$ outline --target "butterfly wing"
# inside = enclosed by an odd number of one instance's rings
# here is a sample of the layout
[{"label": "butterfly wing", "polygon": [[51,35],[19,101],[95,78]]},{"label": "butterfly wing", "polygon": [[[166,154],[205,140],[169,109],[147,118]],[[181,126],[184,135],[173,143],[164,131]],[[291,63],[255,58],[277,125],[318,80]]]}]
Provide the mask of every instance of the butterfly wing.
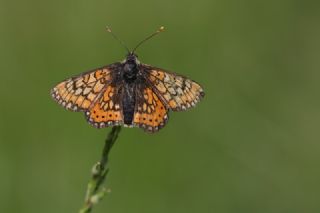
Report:
[{"label": "butterfly wing", "polygon": [[153,91],[152,87],[148,87],[145,83],[137,85],[135,100],[136,100],[135,111],[133,119],[133,126],[139,127],[148,132],[155,132],[159,130],[164,127],[168,120],[168,109],[156,93]]},{"label": "butterfly wing", "polygon": [[204,92],[201,86],[197,83],[183,76],[163,70],[164,69],[152,67],[148,65],[142,65],[143,69],[145,70],[144,75],[150,85],[155,88],[154,92],[166,103],[167,107],[174,111],[178,111],[185,110],[196,105],[204,95]]},{"label": "butterfly wing", "polygon": [[93,126],[97,128],[101,128],[110,126],[123,125],[122,100],[123,92],[123,88],[121,84],[115,84],[111,83],[111,84],[107,86],[105,90],[99,95],[98,99],[91,108],[86,111],[86,117],[88,122]]},{"label": "butterfly wing", "polygon": [[56,101],[65,108],[69,110],[76,111],[84,111],[90,108],[90,107],[96,100],[98,96],[106,87],[112,80],[112,75],[113,71],[117,68],[118,64],[116,63],[107,66],[92,70],[65,80],[56,85],[51,91],[51,94],[54,100]]}]

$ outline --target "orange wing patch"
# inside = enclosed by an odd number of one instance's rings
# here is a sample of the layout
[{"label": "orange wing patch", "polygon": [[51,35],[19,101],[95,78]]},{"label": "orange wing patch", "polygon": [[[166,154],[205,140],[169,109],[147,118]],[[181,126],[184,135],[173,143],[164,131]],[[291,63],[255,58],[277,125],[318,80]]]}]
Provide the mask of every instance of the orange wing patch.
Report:
[{"label": "orange wing patch", "polygon": [[98,69],[88,72],[81,75],[70,78],[62,82],[57,85],[51,90],[51,94],[54,99],[61,105],[65,108],[69,110],[76,111],[83,111],[89,108],[96,99],[99,93],[102,91],[106,84],[110,82],[111,76],[110,69],[106,67]]},{"label": "orange wing patch", "polygon": [[134,115],[133,122],[134,126],[137,126],[149,132],[155,132],[162,128],[167,122],[168,120],[168,111],[166,107],[161,101],[157,95],[153,92],[151,88],[145,88],[140,96],[137,96],[136,110]]},{"label": "orange wing patch", "polygon": [[123,117],[120,104],[121,103],[120,96],[121,92],[120,91],[116,91],[116,88],[112,86],[107,86],[106,90],[103,93],[99,99],[94,105],[94,106],[87,111],[86,114],[87,119],[90,124],[97,128],[101,128],[110,126],[121,125],[123,124]]},{"label": "orange wing patch", "polygon": [[158,94],[164,99],[168,107],[172,110],[176,111],[185,110],[196,105],[204,95],[203,90],[199,84],[189,79],[182,76],[171,73],[166,72],[159,69],[154,69],[149,71],[149,76],[146,77],[156,89]]}]

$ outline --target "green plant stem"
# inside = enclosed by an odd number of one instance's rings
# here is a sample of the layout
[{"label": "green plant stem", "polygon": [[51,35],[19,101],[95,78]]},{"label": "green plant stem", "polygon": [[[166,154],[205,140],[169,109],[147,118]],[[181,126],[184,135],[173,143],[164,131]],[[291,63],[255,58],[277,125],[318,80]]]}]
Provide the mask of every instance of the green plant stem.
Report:
[{"label": "green plant stem", "polygon": [[88,184],[85,198],[85,202],[83,206],[80,210],[79,213],[88,213],[92,211],[93,206],[99,202],[105,195],[105,194],[109,191],[104,188],[100,189],[101,186],[104,182],[108,173],[109,169],[107,168],[108,158],[109,153],[113,145],[117,139],[120,131],[121,130],[121,126],[114,126],[111,131],[106,138],[102,154],[101,160],[94,165],[91,172],[91,179]]}]

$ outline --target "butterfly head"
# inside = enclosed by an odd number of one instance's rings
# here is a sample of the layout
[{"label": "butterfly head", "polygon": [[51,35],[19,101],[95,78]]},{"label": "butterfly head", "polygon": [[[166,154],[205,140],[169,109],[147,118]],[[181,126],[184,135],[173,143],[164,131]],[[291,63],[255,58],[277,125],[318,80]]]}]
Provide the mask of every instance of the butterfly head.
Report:
[{"label": "butterfly head", "polygon": [[138,56],[133,52],[129,52],[126,57],[125,62],[125,63],[132,64],[138,64],[140,63],[138,59]]}]

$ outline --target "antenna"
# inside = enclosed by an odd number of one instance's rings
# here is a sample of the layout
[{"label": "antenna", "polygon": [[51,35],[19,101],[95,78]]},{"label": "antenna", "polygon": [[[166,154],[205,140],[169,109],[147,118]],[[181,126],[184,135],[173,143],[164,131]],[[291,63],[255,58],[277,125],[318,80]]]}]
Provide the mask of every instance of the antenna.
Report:
[{"label": "antenna", "polygon": [[122,40],[119,39],[111,30],[108,26],[106,26],[106,30],[117,40],[119,41],[122,46],[126,49],[129,54],[130,52],[130,51]]},{"label": "antenna", "polygon": [[165,31],[164,30],[164,28],[162,25],[158,30],[143,40],[139,43],[137,44],[139,45],[135,45],[137,46],[133,49],[132,53],[134,53],[137,48],[146,41],[150,39],[161,32]]}]

